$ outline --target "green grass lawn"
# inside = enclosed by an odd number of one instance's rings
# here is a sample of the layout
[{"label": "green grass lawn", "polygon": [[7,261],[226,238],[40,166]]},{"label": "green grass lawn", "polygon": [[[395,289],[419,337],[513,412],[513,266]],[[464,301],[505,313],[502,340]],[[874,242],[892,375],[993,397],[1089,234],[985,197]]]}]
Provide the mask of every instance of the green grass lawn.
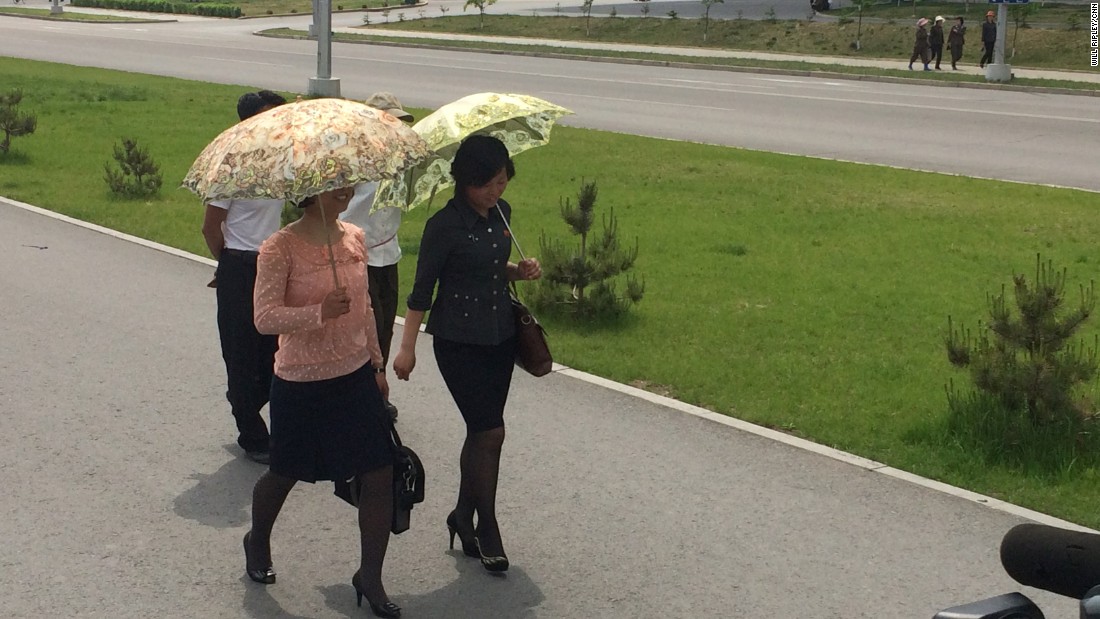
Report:
[{"label": "green grass lawn", "polygon": [[[962,16],[966,24],[976,26],[971,32],[980,33],[980,25],[987,10],[997,10],[985,2],[944,2],[936,1],[906,2],[889,1],[875,3],[863,8],[863,17],[894,19],[907,22],[919,17],[926,17],[931,20],[937,15],[941,15],[948,19],[949,26],[955,17]],[[1080,20],[1079,27],[1086,28],[1089,8],[1087,4],[1070,4],[1050,2],[1037,2],[1030,8],[1031,14],[1020,13],[1021,25],[1025,22],[1031,25],[1060,28],[1067,28],[1075,18]],[[858,7],[847,6],[827,14],[834,16],[858,17]],[[1028,9],[1022,5],[1011,5],[1009,9],[1009,22],[1011,28],[1019,11]]]},{"label": "green grass lawn", "polygon": [[[1086,450],[1070,465],[1037,469],[992,464],[969,446],[946,439],[946,381],[967,382],[946,360],[942,341],[949,313],[959,323],[973,326],[984,313],[987,294],[1010,282],[1013,272],[1031,272],[1037,251],[1068,268],[1073,284],[1093,278],[1100,263],[1096,193],[956,177],[559,127],[550,145],[518,156],[516,177],[506,195],[515,207],[515,232],[533,254],[540,231],[565,239],[567,230],[557,215],[559,198],[574,195],[582,178],[599,182],[599,209],[615,208],[621,234],[641,245],[636,271],[646,280],[647,296],[626,320],[614,325],[575,324],[561,317],[544,316],[558,361],[608,378],[664,391],[681,400],[847,450],[913,472],[1096,527],[1100,454]],[[200,230],[203,208],[195,196],[175,187],[206,142],[235,121],[235,99],[247,88],[0,58],[0,83],[25,89],[24,108],[38,113],[38,132],[15,140],[12,154],[0,159],[0,194],[206,256]],[[136,202],[111,199],[101,176],[113,144],[125,135],[135,137],[161,163],[166,185],[157,199]],[[408,255],[401,265],[404,292],[409,288],[426,207],[411,212],[399,238]],[[1091,342],[1100,327],[1090,323],[1085,334]],[[196,294],[208,294],[203,281],[195,281]]]},{"label": "green grass lawn", "polygon": [[[864,23],[860,31],[861,50],[856,52],[850,44],[857,38],[857,24],[832,21],[809,21],[711,20],[707,43],[703,41],[703,21],[696,19],[593,18],[588,36],[584,17],[486,15],[481,29],[478,16],[472,15],[416,19],[410,14],[403,22],[391,16],[387,24],[374,15],[366,29],[379,28],[494,36],[509,36],[602,42],[615,42],[659,46],[681,46],[753,51],[891,59],[900,63],[908,61],[913,47],[914,27],[909,23]],[[1011,59],[1014,66],[1040,68],[1089,70],[1089,38],[1086,30],[1021,29],[1016,44],[1016,56]],[[980,54],[980,27],[970,31],[963,59],[965,64],[975,64]]]},{"label": "green grass lawn", "polygon": [[22,15],[47,18],[56,20],[71,21],[112,22],[146,21],[148,20],[120,16],[85,13],[66,10],[59,14],[51,14],[50,9],[41,9],[7,6],[0,6],[0,14]]}]

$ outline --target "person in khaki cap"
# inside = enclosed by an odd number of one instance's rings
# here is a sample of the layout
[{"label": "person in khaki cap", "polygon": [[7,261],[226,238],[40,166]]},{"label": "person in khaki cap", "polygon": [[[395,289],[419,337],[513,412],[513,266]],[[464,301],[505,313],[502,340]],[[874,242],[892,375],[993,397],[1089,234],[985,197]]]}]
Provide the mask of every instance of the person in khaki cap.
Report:
[{"label": "person in khaki cap", "polygon": [[[367,277],[369,294],[374,313],[384,365],[388,363],[394,324],[398,305],[398,263],[401,257],[401,251],[397,237],[402,215],[401,208],[389,207],[371,213],[378,182],[358,184],[346,211],[339,216],[341,220],[357,225],[365,231],[368,259]],[[414,116],[402,109],[402,103],[390,92],[378,92],[367,98],[365,104],[388,113],[406,122],[413,122]],[[398,412],[396,407],[387,400],[384,405],[392,419],[396,420]]]}]

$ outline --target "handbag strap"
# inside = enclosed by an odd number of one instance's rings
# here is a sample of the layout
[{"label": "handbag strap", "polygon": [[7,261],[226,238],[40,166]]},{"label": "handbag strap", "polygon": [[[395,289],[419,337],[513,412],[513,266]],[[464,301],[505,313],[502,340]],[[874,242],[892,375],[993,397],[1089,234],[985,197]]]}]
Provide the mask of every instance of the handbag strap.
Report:
[{"label": "handbag strap", "polygon": [[[508,221],[500,208],[499,202],[495,206],[508,232],[510,239],[520,255],[521,260],[526,260],[526,257],[515,236],[511,229]],[[510,280],[509,283],[513,296],[518,300],[519,298],[517,286],[514,280]]]}]

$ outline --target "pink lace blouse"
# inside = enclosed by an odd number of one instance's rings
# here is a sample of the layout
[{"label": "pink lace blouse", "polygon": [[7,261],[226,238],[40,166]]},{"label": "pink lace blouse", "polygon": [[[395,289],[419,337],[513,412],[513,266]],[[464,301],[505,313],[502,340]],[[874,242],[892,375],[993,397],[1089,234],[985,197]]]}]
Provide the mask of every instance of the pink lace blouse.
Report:
[{"label": "pink lace blouse", "polygon": [[345,287],[351,300],[349,313],[333,319],[322,320],[321,302],[334,288],[327,247],[313,245],[284,227],[262,243],[257,264],[257,276],[254,293],[254,316],[257,329],[264,334],[279,334],[279,348],[275,357],[274,374],[285,380],[296,382],[319,381],[349,374],[373,359],[380,367],[382,358],[367,287],[365,268],[367,257],[363,231],[356,226],[340,222],[344,234],[333,246],[339,282]]}]

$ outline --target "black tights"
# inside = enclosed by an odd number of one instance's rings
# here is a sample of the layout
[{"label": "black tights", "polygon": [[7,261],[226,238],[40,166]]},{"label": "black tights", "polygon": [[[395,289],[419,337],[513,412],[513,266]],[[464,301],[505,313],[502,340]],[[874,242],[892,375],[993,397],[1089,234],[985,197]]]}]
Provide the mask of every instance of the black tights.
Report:
[{"label": "black tights", "polygon": [[[382,584],[381,572],[389,540],[392,514],[392,467],[387,466],[360,475],[361,490],[358,517],[361,540],[360,576],[359,581],[367,598],[377,605],[390,601]],[[271,566],[270,540],[273,527],[287,496],[297,481],[268,471],[256,482],[253,492],[252,527],[249,539],[249,554],[253,557],[255,565],[247,566],[253,569]]]},{"label": "black tights", "polygon": [[455,513],[459,523],[473,523],[475,512],[477,517],[476,535],[486,556],[505,556],[495,511],[495,507],[500,457],[505,434],[504,426],[485,431],[467,434],[460,457],[461,482]]}]

